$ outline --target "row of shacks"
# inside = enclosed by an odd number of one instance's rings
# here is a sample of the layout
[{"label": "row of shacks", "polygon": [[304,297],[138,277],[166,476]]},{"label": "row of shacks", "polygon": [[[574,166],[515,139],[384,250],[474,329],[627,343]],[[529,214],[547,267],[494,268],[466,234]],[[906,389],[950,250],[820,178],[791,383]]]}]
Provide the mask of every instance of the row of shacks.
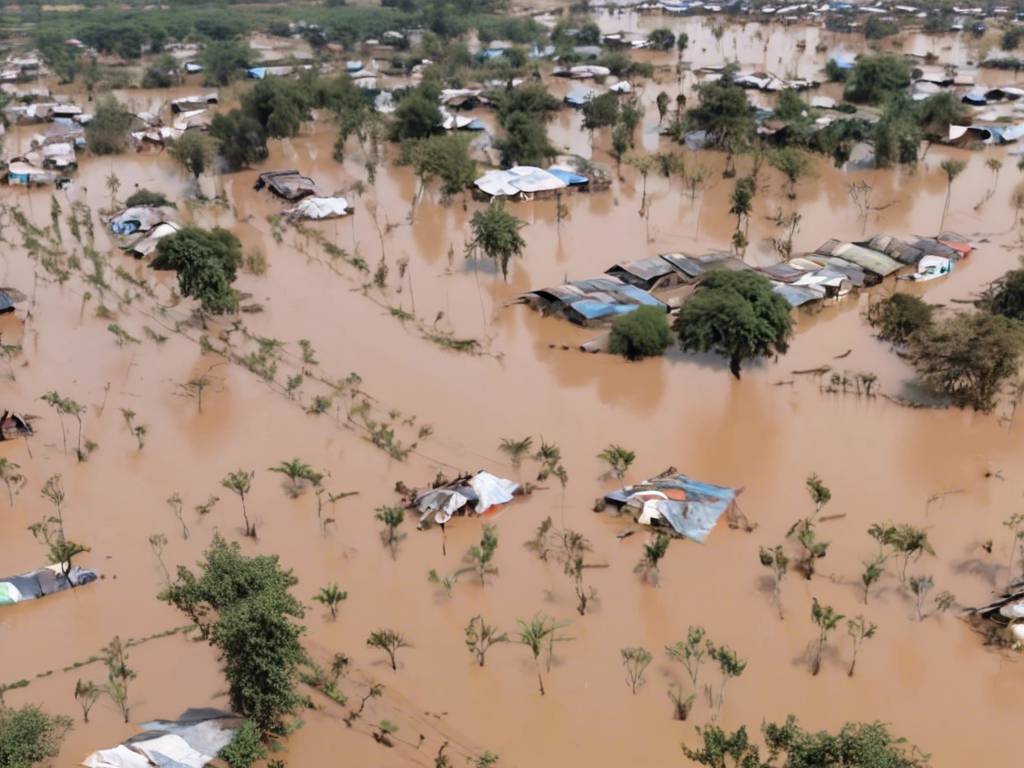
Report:
[{"label": "row of shacks", "polygon": [[680,253],[667,253],[640,260],[616,263],[601,276],[528,292],[520,297],[521,301],[546,314],[560,315],[575,323],[586,326],[599,325],[644,306],[655,306],[670,311],[670,298],[683,302],[707,274],[714,270],[752,270],[764,275],[793,308],[841,298],[860,288],[872,286],[891,276],[901,279],[925,281],[949,275],[958,261],[971,253],[972,245],[962,236],[947,231],[936,237],[918,237],[909,242],[883,235],[857,242],[828,241],[813,252],[767,267],[753,267],[727,251],[692,256]]}]

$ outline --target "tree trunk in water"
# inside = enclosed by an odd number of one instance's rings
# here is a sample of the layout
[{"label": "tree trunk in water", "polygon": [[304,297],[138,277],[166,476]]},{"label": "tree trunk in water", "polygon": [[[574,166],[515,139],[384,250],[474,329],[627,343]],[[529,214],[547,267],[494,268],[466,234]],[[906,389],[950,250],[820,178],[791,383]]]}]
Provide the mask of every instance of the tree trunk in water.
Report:
[{"label": "tree trunk in water", "polygon": [[738,356],[734,356],[730,358],[730,362],[729,366],[731,374],[738,380],[740,379],[741,369],[741,360]]},{"label": "tree trunk in water", "polygon": [[537,660],[537,670],[539,686],[540,694],[545,696],[545,691],[544,687],[542,674],[540,669],[539,660]]}]

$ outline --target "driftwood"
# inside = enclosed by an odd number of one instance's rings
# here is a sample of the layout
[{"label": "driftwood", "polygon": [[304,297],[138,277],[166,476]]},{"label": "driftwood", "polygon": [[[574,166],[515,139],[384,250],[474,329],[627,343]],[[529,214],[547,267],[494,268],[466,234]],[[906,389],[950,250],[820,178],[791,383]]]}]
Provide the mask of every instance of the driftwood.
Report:
[{"label": "driftwood", "polygon": [[841,354],[834,357],[833,359],[844,359],[849,356],[852,352],[852,349],[848,349],[847,351]]},{"label": "driftwood", "polygon": [[827,365],[823,365],[816,368],[796,370],[792,370],[791,373],[795,375],[822,375],[832,370],[831,366]]}]

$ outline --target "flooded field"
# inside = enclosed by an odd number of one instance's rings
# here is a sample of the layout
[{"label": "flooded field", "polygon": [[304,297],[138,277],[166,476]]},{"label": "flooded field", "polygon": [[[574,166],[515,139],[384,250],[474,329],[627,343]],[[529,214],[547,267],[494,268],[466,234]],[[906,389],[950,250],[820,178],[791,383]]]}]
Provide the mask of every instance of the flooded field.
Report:
[{"label": "flooded field", "polygon": [[[340,165],[331,156],[337,130],[327,118],[306,123],[298,137],[270,142],[270,157],[258,169],[202,178],[203,191],[226,202],[194,203],[192,182],[164,151],[85,158],[69,188],[0,188],[0,201],[43,229],[59,204],[64,253],[83,252],[66,225],[73,204],[88,205],[109,288],[97,288],[76,271],[61,285],[31,257],[10,214],[3,218],[0,282],[29,296],[16,314],[0,317],[1,340],[24,347],[1,384],[4,407],[38,415],[35,438],[0,447],[29,480],[0,519],[0,572],[15,574],[40,566],[45,552],[26,528],[51,510],[38,491],[48,476],[62,474],[68,535],[91,548],[79,561],[102,572],[100,583],[2,610],[0,681],[30,680],[4,700],[79,717],[73,692],[77,678],[103,680],[102,664],[63,669],[96,653],[114,636],[144,638],[188,623],[157,597],[167,578],[149,537],[164,533],[163,563],[194,565],[216,530],[251,553],[277,554],[300,580],[295,593],[307,604],[305,646],[324,665],[338,651],[350,656],[353,671],[339,685],[354,706],[373,681],[385,687],[350,728],[342,720],[346,710],[321,697],[273,757],[306,767],[334,754],[353,764],[430,766],[444,740],[456,765],[486,749],[501,754],[501,765],[687,765],[680,749],[714,713],[700,690],[689,721],[674,722],[667,687],[686,673],[662,651],[698,624],[749,662],[742,676],[729,683],[717,723],[751,730],[794,713],[806,728],[836,730],[848,721],[881,721],[931,755],[935,767],[1017,764],[1022,669],[1013,657],[991,649],[952,611],[920,620],[891,568],[864,606],[859,573],[878,547],[866,529],[886,519],[925,527],[936,553],[910,565],[966,607],[984,602],[1006,582],[1011,537],[1002,522],[1022,505],[1022,424],[1004,404],[990,414],[900,406],[914,370],[874,336],[862,315],[868,303],[897,289],[893,279],[813,311],[795,311],[797,329],[788,355],[749,365],[735,381],[720,358],[679,353],[637,363],[576,349],[600,332],[539,314],[515,301],[523,291],[598,275],[613,263],[674,251],[697,253],[728,248],[734,225],[722,153],[689,151],[658,136],[655,94],[676,88],[672,53],[643,91],[642,148],[672,150],[712,171],[705,190],[692,199],[677,179],[647,178],[649,216],[640,216],[642,179],[626,164],[609,191],[566,195],[561,218],[554,199],[509,202],[528,245],[505,281],[492,264],[464,257],[471,215],[485,206],[465,195],[444,203],[432,189],[411,209],[418,182],[409,168],[386,163],[369,183],[355,141]],[[819,156],[791,202],[775,169],[762,169],[750,222],[748,262],[773,264],[777,212],[802,214],[793,252],[882,232],[906,238],[937,233],[947,190],[941,160],[958,158],[968,165],[953,187],[945,228],[969,237],[978,247],[946,280],[900,287],[950,309],[1019,263],[1021,235],[1011,199],[1022,178],[1006,147],[971,151],[931,145],[916,169],[841,170]],[[189,222],[227,228],[267,260],[266,274],[241,273],[236,286],[263,310],[198,327],[172,295],[173,277],[115,249],[98,214],[112,204],[106,180],[114,173],[120,200],[139,187],[166,193]],[[426,573],[451,573],[482,532],[479,519],[456,517],[445,532],[417,529],[409,512],[394,559],[382,545],[373,509],[398,502],[394,484],[422,487],[437,475],[480,470],[533,481],[536,462],[513,467],[498,442],[528,435],[559,445],[569,482],[551,479],[488,518],[498,528],[497,573],[484,585],[466,576],[446,595]],[[595,456],[611,442],[637,451],[625,481],[639,481],[672,466],[695,478],[744,489],[739,502],[754,531],[718,526],[704,545],[674,539],[652,587],[633,573],[648,535],[627,517],[593,512],[594,499],[619,485]],[[189,634],[149,640],[130,650],[132,723],[175,715],[188,706],[227,706],[215,651]],[[685,20],[694,67],[735,55],[742,64],[815,77],[839,38],[814,28],[729,27],[718,41],[704,22]],[[815,472],[834,494],[818,535],[833,543],[812,581],[791,572],[781,587],[785,619],[779,620],[758,548],[783,543],[789,526],[811,511],[804,480]],[[294,168],[355,205],[352,217],[295,228],[272,219],[285,205],[253,185],[260,170]],[[539,611],[568,622],[539,696],[532,656],[522,644],[496,645],[479,668],[465,647],[464,627],[478,613],[507,633]],[[522,546],[548,516],[590,539],[597,601],[584,617],[576,612],[572,580]],[[878,623],[849,678],[850,642],[843,628],[830,641],[819,676],[809,674],[812,598]],[[346,391],[320,416],[306,410],[350,373],[411,454],[402,461],[377,448],[346,414],[358,397]],[[136,733],[109,701],[98,702],[87,725],[77,721],[55,764],[65,766]],[[548,127],[555,146],[614,167],[607,131],[583,131],[580,112],[562,109]],[[39,397],[52,389],[87,406],[83,433],[99,446],[85,463],[63,448],[61,421]],[[320,510],[312,490],[293,500],[272,467],[295,456],[327,474],[328,492],[358,492]],[[877,374],[879,397],[826,393],[815,377],[793,372],[822,367]],[[979,55],[967,39],[907,36],[902,50],[965,64]],[[215,351],[251,352],[260,337],[285,343],[271,382]],[[243,537],[238,499],[220,486],[226,472],[255,469],[247,512],[258,524],[258,541]],[[625,682],[619,649],[643,645],[656,657],[635,696]],[[365,638],[376,628],[399,629],[409,641],[395,672]],[[623,13],[598,17],[604,31],[648,30],[672,20]],[[349,592],[336,621],[311,597],[331,581]],[[851,202],[849,184],[869,183],[874,210],[863,220]],[[120,95],[142,108],[177,97],[178,92],[132,90]],[[374,742],[371,725],[385,718],[398,725],[393,750]],[[176,491],[184,498],[187,539],[165,500]],[[208,375],[201,412],[182,384]],[[325,251],[324,242],[366,261],[365,273]],[[126,426],[122,408],[147,428],[142,449]],[[285,378],[305,368],[312,372],[296,392],[285,393]],[[477,339],[476,352],[448,349],[445,339]],[[298,340],[309,340],[319,363],[303,365]],[[221,498],[207,515],[192,511],[213,494]],[[371,280],[382,259],[388,268],[383,289]],[[139,341],[118,345],[111,322]],[[26,140],[30,125],[11,130],[7,142]],[[221,110],[232,104],[233,89],[222,89]],[[946,724],[968,714],[969,729]],[[717,688],[718,670],[702,671]]]}]

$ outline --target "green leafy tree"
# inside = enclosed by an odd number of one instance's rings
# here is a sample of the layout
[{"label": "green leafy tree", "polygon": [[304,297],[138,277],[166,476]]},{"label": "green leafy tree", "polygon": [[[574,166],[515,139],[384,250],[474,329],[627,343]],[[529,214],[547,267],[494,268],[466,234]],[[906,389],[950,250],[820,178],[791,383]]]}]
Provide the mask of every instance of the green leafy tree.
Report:
[{"label": "green leafy tree", "polygon": [[532,448],[532,437],[528,436],[522,439],[518,439],[502,438],[498,446],[500,451],[508,456],[513,466],[518,469],[521,465],[523,459],[529,456]]},{"label": "green leafy tree", "polygon": [[943,91],[916,103],[915,107],[916,119],[926,136],[940,140],[946,140],[949,135],[949,126],[954,125],[963,125],[970,121],[969,109],[955,93]]},{"label": "green leafy tree", "polygon": [[707,648],[708,656],[718,664],[721,677],[714,716],[720,714],[724,699],[725,688],[729,680],[740,677],[746,669],[747,662],[739,657],[734,650],[724,645],[716,645],[709,642]]},{"label": "green leafy tree", "polygon": [[254,522],[250,522],[247,512],[245,500],[251,489],[251,484],[254,477],[254,471],[246,471],[241,469],[229,473],[220,482],[223,487],[239,496],[244,524],[245,535],[256,538],[256,527]]},{"label": "green leafy tree", "polygon": [[266,159],[269,153],[267,148],[266,135],[262,127],[256,119],[239,109],[233,109],[229,112],[215,114],[211,122],[209,134],[217,143],[218,150],[228,170],[235,171],[254,165]]},{"label": "green leafy tree", "polygon": [[660,532],[654,534],[650,540],[644,544],[643,556],[634,569],[648,584],[656,585],[660,577],[659,564],[666,554],[670,541],[670,537]]},{"label": "green leafy tree", "polygon": [[337,583],[332,583],[320,588],[317,594],[311,599],[320,603],[329,609],[332,619],[336,619],[338,606],[348,597],[347,591],[341,590]]},{"label": "green leafy tree", "polygon": [[232,736],[231,741],[218,753],[218,757],[227,763],[230,768],[249,768],[266,757],[267,749],[262,740],[259,727],[252,720],[245,720],[239,728]]},{"label": "green leafy tree", "polygon": [[662,355],[672,342],[672,335],[666,313],[662,308],[650,306],[642,306],[629,313],[616,317],[612,324],[609,346],[611,352],[634,361]]},{"label": "green leafy tree", "polygon": [[442,117],[435,99],[421,89],[416,89],[405,96],[398,104],[393,115],[392,132],[392,138],[397,141],[401,141],[409,139],[424,139],[441,130]]},{"label": "green leafy tree", "polygon": [[503,202],[499,200],[493,203],[484,210],[475,212],[470,221],[472,236],[466,247],[466,255],[475,256],[482,255],[487,258],[492,259],[500,266],[503,276],[507,279],[509,262],[513,257],[521,255],[526,243],[519,232],[526,224],[506,211]]},{"label": "green leafy tree", "polygon": [[506,135],[494,142],[495,147],[501,152],[503,165],[507,167],[517,165],[543,165],[546,160],[555,156],[557,152],[548,139],[546,125],[542,116],[525,112],[517,111],[510,114],[502,123]]},{"label": "green leafy tree", "polygon": [[890,54],[864,55],[858,57],[852,70],[848,75],[843,97],[848,101],[860,103],[878,103],[889,95],[900,91],[910,83],[911,73],[910,67],[902,57]]},{"label": "green leafy tree", "polygon": [[583,120],[583,128],[590,131],[615,125],[618,120],[619,112],[619,104],[618,95],[614,92],[610,91],[596,96],[585,103],[582,108]]},{"label": "green leafy tree", "polygon": [[969,407],[981,411],[991,410],[1004,383],[1017,374],[1024,337],[1018,324],[1004,317],[985,313],[959,313],[925,328],[914,336],[910,349],[910,358],[921,380],[933,390],[946,396],[958,407]]},{"label": "green leafy tree", "polygon": [[497,568],[492,563],[498,544],[497,529],[494,525],[484,524],[480,544],[471,546],[464,559],[465,565],[456,572],[456,577],[464,572],[473,572],[478,576],[481,586],[485,585],[487,575],[497,575]]},{"label": "green leafy tree", "polygon": [[36,706],[28,705],[19,708],[0,707],[0,766],[7,768],[30,768],[58,756],[63,739],[72,727],[72,719],[61,715],[48,715]]},{"label": "green leafy tree", "polygon": [[820,671],[823,652],[830,633],[834,631],[844,616],[838,613],[830,606],[822,606],[815,596],[812,603],[811,617],[818,630],[818,635],[815,643],[811,669],[812,675],[817,675]]},{"label": "green leafy tree", "polygon": [[238,296],[232,285],[236,278],[238,268],[242,260],[241,245],[237,237],[228,231],[218,227],[210,230],[188,225],[172,235],[162,238],[158,243],[156,256],[151,265],[154,269],[176,271],[182,295],[198,299],[203,311],[215,314],[234,312],[238,306]]},{"label": "green leafy tree", "polygon": [[529,622],[518,620],[520,631],[516,640],[529,648],[535,662],[538,679],[540,694],[545,696],[545,691],[540,658],[546,648],[549,652],[548,668],[555,643],[566,641],[570,638],[558,634],[568,623],[559,623],[549,616],[537,613]]},{"label": "green leafy tree", "polygon": [[642,647],[628,647],[620,649],[620,653],[626,676],[626,680],[634,696],[639,687],[643,685],[645,672],[653,659],[653,655],[646,649]]},{"label": "green leafy tree", "polygon": [[10,505],[13,509],[15,495],[23,488],[27,481],[25,477],[20,470],[20,466],[6,457],[0,457],[0,481],[2,481],[8,492]]},{"label": "green leafy tree", "polygon": [[385,525],[380,534],[382,543],[388,548],[393,559],[396,557],[398,545],[404,536],[398,530],[405,517],[404,511],[401,507],[393,506],[384,506],[375,509],[375,518]]},{"label": "green leafy tree", "polygon": [[308,659],[299,639],[303,630],[297,622],[304,614],[302,604],[289,592],[298,581],[291,571],[282,569],[276,556],[244,556],[237,542],[228,543],[216,533],[200,564],[198,575],[181,565],[176,580],[159,597],[182,611],[199,627],[201,635],[217,648],[222,658],[232,710],[253,721],[261,734],[282,734],[285,727],[285,718],[294,713],[303,700],[297,688],[299,666]]},{"label": "green leafy tree", "polygon": [[877,332],[880,339],[898,345],[907,345],[913,335],[930,326],[933,320],[935,307],[912,294],[896,293],[888,297],[872,302],[867,309],[866,317],[868,322]]},{"label": "green leafy tree", "polygon": [[858,615],[857,618],[847,619],[847,630],[853,644],[853,651],[851,659],[851,663],[848,672],[848,676],[852,677],[854,674],[859,650],[862,643],[866,640],[874,637],[878,629],[877,625],[865,619],[863,615]]},{"label": "green leafy tree", "polygon": [[772,576],[773,594],[776,604],[780,621],[784,618],[783,608],[781,596],[781,585],[788,568],[789,559],[785,554],[782,546],[777,545],[773,548],[761,547],[759,553],[759,558],[762,565],[770,570]]},{"label": "green leafy tree", "polygon": [[322,473],[318,473],[309,465],[294,457],[292,460],[282,461],[275,467],[270,467],[269,471],[281,474],[288,478],[289,484],[287,490],[288,494],[293,498],[300,496],[305,489],[307,484],[317,485],[323,478]]},{"label": "green leafy tree", "polygon": [[404,635],[394,630],[388,629],[372,631],[366,642],[367,646],[372,648],[376,648],[385,652],[388,658],[393,671],[397,671],[397,652],[403,648],[411,647]]},{"label": "green leafy tree", "polygon": [[990,285],[985,291],[977,303],[978,307],[987,311],[1013,320],[1024,321],[1024,270],[1017,269],[1009,271]]},{"label": "green leafy tree", "polygon": [[[683,132],[706,131],[709,146],[725,150],[727,154],[726,168],[728,173],[732,165],[732,159],[736,152],[742,151],[752,142],[755,134],[755,110],[748,100],[745,91],[732,80],[731,71],[727,71],[721,80],[703,83],[698,89],[698,105],[688,111],[682,124]],[[685,137],[681,134],[677,137],[681,140]]]},{"label": "green leafy tree", "polygon": [[611,444],[596,456],[609,466],[609,473],[614,475],[617,479],[621,480],[635,460],[636,456],[635,452],[628,450],[617,444]]},{"label": "green leafy tree", "polygon": [[769,155],[769,162],[787,178],[787,196],[792,200],[796,198],[796,192],[795,188],[798,181],[809,173],[811,169],[811,163],[810,158],[806,153],[795,147],[787,146],[779,149]]},{"label": "green leafy tree", "polygon": [[954,180],[966,169],[966,163],[959,160],[948,159],[941,162],[940,167],[946,176],[947,182],[947,187],[943,210],[940,222],[940,230],[944,228],[945,219],[950,205],[952,187]]},{"label": "green leafy tree", "polygon": [[697,690],[700,668],[708,651],[709,644],[705,642],[706,638],[706,630],[698,625],[689,625],[686,641],[677,641],[674,645],[666,647],[666,652],[670,659],[682,664],[686,669],[694,691]]},{"label": "green leafy tree", "polygon": [[187,131],[169,145],[168,152],[181,166],[197,180],[205,172],[211,161],[213,154],[213,146],[209,138],[197,131]]},{"label": "green leafy tree", "polygon": [[474,656],[481,667],[485,666],[485,657],[488,650],[496,644],[509,642],[509,637],[507,633],[499,631],[495,626],[487,624],[481,615],[476,615],[470,620],[465,629],[465,642],[468,650]]},{"label": "green leafy tree", "polygon": [[221,41],[215,40],[209,42],[204,46],[201,59],[203,66],[203,80],[206,85],[226,85],[241,74],[243,70],[249,67],[251,59],[251,50],[247,44],[241,41]]},{"label": "green leafy tree", "polygon": [[241,101],[241,109],[259,124],[268,137],[283,138],[296,136],[305,120],[309,119],[309,111],[312,101],[312,95],[306,81],[281,78],[267,78],[257,82],[253,88],[244,94]]},{"label": "green leafy tree", "polygon": [[112,96],[106,96],[98,101],[92,118],[85,126],[85,139],[90,152],[96,155],[118,154],[127,148],[132,115],[125,107]]},{"label": "green leafy tree", "polygon": [[863,588],[863,601],[866,606],[868,603],[871,587],[879,581],[884,572],[885,563],[887,559],[884,554],[879,554],[871,559],[864,561],[864,569],[861,574],[861,580]]},{"label": "green leafy tree", "polygon": [[768,279],[752,271],[712,271],[699,286],[691,299],[683,304],[674,326],[685,351],[721,354],[729,359],[730,371],[738,379],[743,361],[758,357],[786,353],[792,331],[792,324],[788,304],[783,297],[775,293]]},{"label": "green leafy tree", "polygon": [[108,673],[108,680],[104,690],[121,712],[125,723],[130,722],[130,710],[128,686],[131,680],[135,678],[137,673],[127,665],[127,646],[116,636],[102,651],[102,658]]},{"label": "green leafy tree", "polygon": [[92,708],[103,692],[102,688],[92,681],[85,681],[80,678],[76,681],[74,692],[74,697],[81,707],[83,715],[83,722],[89,723],[89,714]]}]

